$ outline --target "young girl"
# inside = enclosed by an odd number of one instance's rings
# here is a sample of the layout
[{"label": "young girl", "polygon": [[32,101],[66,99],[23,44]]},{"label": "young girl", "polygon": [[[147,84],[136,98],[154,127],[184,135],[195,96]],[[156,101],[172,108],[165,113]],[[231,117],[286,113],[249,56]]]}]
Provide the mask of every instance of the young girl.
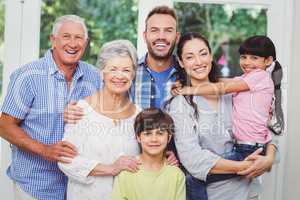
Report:
[{"label": "young girl", "polygon": [[185,185],[185,178],[183,173],[178,167],[167,165],[165,159],[165,155],[166,149],[174,131],[174,126],[172,118],[161,110],[156,108],[148,108],[138,114],[135,120],[134,126],[136,137],[141,149],[141,153],[138,158],[141,163],[140,170],[135,173],[128,172],[123,171],[116,177],[113,192],[113,200],[124,200],[128,199],[133,200],[186,200]]},{"label": "young girl", "polygon": [[[268,128],[269,115],[271,107],[272,99],[274,92],[274,83],[275,85],[275,91],[280,89],[280,84],[282,73],[280,77],[274,75],[275,72],[281,70],[281,66],[276,59],[276,53],[274,43],[266,36],[254,36],[245,40],[239,49],[240,57],[240,65],[244,73],[242,76],[231,79],[225,79],[217,83],[210,83],[195,87],[183,87],[185,88],[175,90],[176,93],[186,95],[190,94],[199,95],[209,95],[233,93],[233,133],[235,141],[234,149],[233,153],[228,158],[235,160],[242,160],[257,149],[262,147],[265,149],[267,143],[271,142],[271,135]],[[282,111],[278,118],[277,125],[273,123],[271,130],[276,133],[282,133],[283,125]],[[266,71],[268,67],[273,68],[273,75]],[[277,106],[281,107],[280,102],[277,102]],[[275,101],[280,100],[278,96]],[[273,130],[277,127],[277,131]],[[271,77],[274,77],[273,82]]]}]

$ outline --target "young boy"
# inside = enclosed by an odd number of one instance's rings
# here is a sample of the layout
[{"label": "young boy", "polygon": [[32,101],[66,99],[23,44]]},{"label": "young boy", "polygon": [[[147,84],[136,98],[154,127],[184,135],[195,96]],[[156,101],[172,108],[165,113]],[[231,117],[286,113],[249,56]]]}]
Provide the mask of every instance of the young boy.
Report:
[{"label": "young boy", "polygon": [[178,167],[167,165],[165,159],[165,154],[167,146],[174,132],[174,125],[171,117],[160,109],[154,108],[148,108],[138,114],[135,120],[134,126],[136,137],[141,149],[141,153],[138,157],[141,163],[140,170],[136,173],[132,173],[127,171],[123,171],[115,178],[113,193],[113,200],[186,200],[185,183],[185,177],[182,171]]}]

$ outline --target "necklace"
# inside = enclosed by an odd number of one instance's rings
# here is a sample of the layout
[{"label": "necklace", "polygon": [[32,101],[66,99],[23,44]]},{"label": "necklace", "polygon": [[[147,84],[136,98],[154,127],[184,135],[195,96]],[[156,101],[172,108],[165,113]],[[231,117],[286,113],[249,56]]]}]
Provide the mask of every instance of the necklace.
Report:
[{"label": "necklace", "polygon": [[[112,108],[110,111],[110,113],[106,113],[104,114],[101,110],[104,109],[104,106],[106,105],[103,105],[104,99],[103,93],[99,93],[98,96],[98,103],[99,101],[102,106],[102,109],[101,108],[101,106],[100,107],[100,113],[101,113],[111,119],[114,125],[117,126],[121,124],[121,119],[129,117],[127,116],[128,112],[128,109],[130,109],[130,101],[128,97],[126,97],[124,105],[122,105],[122,103],[119,105],[115,105],[113,104]],[[111,107],[110,105],[109,107]],[[114,110],[113,108],[114,106]],[[125,113],[125,117],[124,115]]]},{"label": "necklace", "polygon": [[120,125],[121,121],[121,119],[112,119],[114,125],[116,126]]}]

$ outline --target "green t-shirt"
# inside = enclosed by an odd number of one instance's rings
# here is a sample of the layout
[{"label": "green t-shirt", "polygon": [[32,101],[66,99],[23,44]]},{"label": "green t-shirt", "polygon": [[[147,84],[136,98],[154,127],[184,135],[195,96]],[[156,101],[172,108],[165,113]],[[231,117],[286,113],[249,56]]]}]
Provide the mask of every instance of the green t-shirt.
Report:
[{"label": "green t-shirt", "polygon": [[185,200],[186,198],[185,177],[182,171],[178,167],[166,165],[159,171],[146,171],[141,167],[137,173],[133,173],[126,171],[122,171],[115,179],[113,191],[113,200]]}]

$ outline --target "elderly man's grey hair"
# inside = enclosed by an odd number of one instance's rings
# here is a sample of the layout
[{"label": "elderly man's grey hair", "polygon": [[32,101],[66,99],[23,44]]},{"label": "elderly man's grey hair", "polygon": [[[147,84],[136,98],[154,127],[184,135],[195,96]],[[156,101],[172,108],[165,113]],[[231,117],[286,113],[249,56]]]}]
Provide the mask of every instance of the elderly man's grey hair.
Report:
[{"label": "elderly man's grey hair", "polygon": [[97,65],[100,70],[102,70],[105,68],[107,61],[113,58],[118,57],[130,57],[133,63],[133,67],[134,71],[136,71],[137,65],[137,54],[136,49],[132,43],[130,41],[120,39],[122,40],[116,40],[105,43],[100,50],[99,54],[98,55]]},{"label": "elderly man's grey hair", "polygon": [[52,31],[52,35],[56,35],[55,36],[58,34],[59,30],[63,24],[63,23],[68,22],[72,22],[81,24],[84,30],[84,35],[86,40],[88,37],[88,33],[87,28],[85,24],[85,20],[82,18],[76,15],[65,15],[56,19],[53,26]]}]

